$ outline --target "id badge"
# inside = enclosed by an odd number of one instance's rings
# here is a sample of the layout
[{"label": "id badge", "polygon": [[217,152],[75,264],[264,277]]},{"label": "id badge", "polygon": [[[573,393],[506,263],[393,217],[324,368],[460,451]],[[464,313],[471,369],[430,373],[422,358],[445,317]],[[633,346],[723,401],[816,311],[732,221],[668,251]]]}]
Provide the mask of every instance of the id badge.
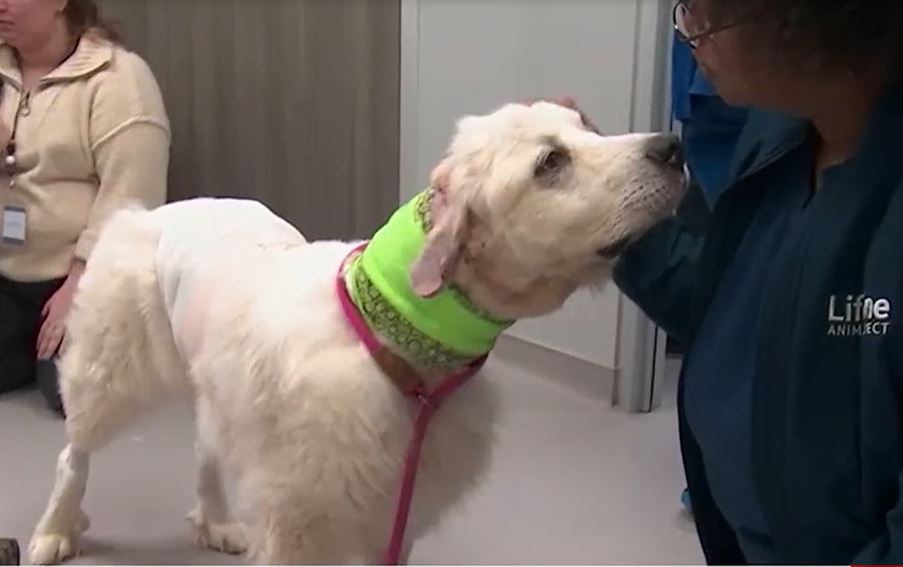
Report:
[{"label": "id badge", "polygon": [[2,240],[3,244],[15,246],[20,246],[24,245],[26,241],[27,221],[27,215],[24,208],[12,206],[7,206],[3,208],[2,227]]}]

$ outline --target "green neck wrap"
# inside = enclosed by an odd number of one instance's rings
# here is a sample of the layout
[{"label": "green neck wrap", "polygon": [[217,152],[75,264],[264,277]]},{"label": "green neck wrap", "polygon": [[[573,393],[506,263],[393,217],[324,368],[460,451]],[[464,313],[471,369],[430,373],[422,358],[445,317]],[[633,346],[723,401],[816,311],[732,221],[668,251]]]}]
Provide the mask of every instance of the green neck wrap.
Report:
[{"label": "green neck wrap", "polygon": [[410,280],[410,268],[423,249],[430,226],[430,208],[432,192],[427,190],[402,206],[374,236],[362,253],[349,264],[346,279],[351,298],[373,331],[384,340],[390,341],[400,355],[421,368],[447,369],[459,367],[491,351],[498,336],[513,323],[497,321],[474,306],[460,290],[450,284],[434,297],[422,298],[413,291]]}]

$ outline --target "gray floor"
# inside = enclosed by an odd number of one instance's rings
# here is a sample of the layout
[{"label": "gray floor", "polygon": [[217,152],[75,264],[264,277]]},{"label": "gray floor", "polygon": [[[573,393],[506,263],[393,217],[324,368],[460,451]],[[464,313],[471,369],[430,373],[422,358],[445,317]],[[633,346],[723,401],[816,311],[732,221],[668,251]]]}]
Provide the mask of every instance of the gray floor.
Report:
[{"label": "gray floor", "polygon": [[[673,403],[651,415],[628,415],[610,410],[598,401],[583,397],[551,380],[496,360],[503,372],[504,410],[493,473],[478,496],[438,532],[415,545],[411,564],[699,564],[702,559],[690,520],[681,511],[678,498],[683,487]],[[233,564],[241,560],[194,549],[183,517],[193,500],[193,443],[187,412],[174,407],[141,423],[93,461],[86,510],[94,523],[85,540],[79,563],[104,564]],[[0,537],[16,536],[24,544],[47,498],[55,457],[62,444],[61,423],[48,415],[34,392],[0,397]]]}]

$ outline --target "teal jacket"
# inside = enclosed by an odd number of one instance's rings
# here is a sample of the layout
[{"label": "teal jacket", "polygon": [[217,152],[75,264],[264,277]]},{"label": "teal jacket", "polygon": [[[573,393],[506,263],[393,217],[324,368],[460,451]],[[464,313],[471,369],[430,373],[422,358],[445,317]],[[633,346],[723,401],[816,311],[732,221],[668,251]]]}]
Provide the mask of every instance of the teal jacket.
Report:
[{"label": "teal jacket", "polygon": [[[748,337],[758,345],[752,396],[752,475],[779,562],[789,564],[903,564],[903,258],[903,92],[890,92],[878,106],[859,154],[839,168],[825,172],[825,185],[808,204],[813,219],[765,291],[758,335]],[[621,288],[656,322],[684,343],[689,358],[707,346],[694,340],[714,293],[761,202],[769,178],[799,166],[800,148],[813,143],[809,125],[786,117],[756,111],[751,114],[732,164],[729,189],[717,200],[706,239],[693,238],[675,219],[659,225],[628,251],[616,269],[615,278]],[[714,564],[744,564],[735,535],[711,497],[699,448],[686,422],[682,376],[679,392],[679,422],[682,453],[700,539],[708,561]]]}]

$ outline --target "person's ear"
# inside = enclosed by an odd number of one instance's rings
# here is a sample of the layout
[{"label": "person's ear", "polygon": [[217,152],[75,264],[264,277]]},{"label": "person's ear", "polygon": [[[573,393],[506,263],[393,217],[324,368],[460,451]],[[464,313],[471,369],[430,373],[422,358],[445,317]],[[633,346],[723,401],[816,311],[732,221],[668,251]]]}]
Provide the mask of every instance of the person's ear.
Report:
[{"label": "person's ear", "polygon": [[449,191],[451,176],[451,167],[450,160],[446,159],[433,171],[431,188],[434,193],[432,201],[432,228],[427,236],[424,248],[411,267],[411,281],[413,292],[422,297],[430,297],[435,295],[446,285],[449,274],[457,259],[466,235],[468,212],[463,195],[456,191]]}]

